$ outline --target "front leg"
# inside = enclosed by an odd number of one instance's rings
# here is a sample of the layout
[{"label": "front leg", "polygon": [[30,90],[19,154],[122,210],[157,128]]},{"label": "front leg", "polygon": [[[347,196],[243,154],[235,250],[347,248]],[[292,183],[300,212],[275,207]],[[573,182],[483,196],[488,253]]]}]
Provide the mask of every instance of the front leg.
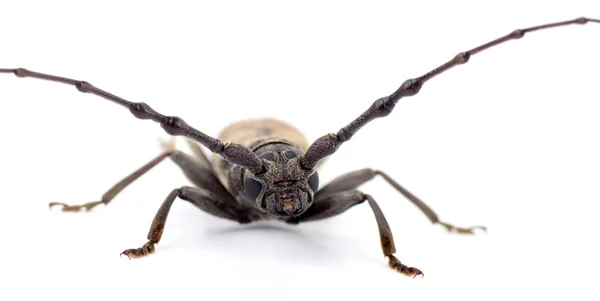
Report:
[{"label": "front leg", "polygon": [[421,270],[416,268],[407,266],[401,262],[393,255],[396,251],[392,233],[383,213],[375,200],[369,195],[365,194],[362,198],[367,200],[375,216],[379,228],[381,244],[384,255],[389,259],[388,263],[389,267],[405,275],[415,277],[419,275],[424,276]]},{"label": "front leg", "polygon": [[148,241],[142,247],[129,249],[124,250],[121,254],[131,258],[139,258],[155,252],[155,246],[161,239],[169,212],[174,201],[177,197],[190,202],[208,213],[235,221],[247,220],[247,217],[237,211],[237,209],[222,201],[218,195],[210,191],[204,189],[192,187],[182,187],[172,191],[167,197],[160,207],[153,220],[147,237]]},{"label": "front leg", "polygon": [[388,265],[393,269],[405,275],[410,276],[425,275],[418,268],[410,267],[402,263],[393,255],[396,250],[391,230],[383,213],[377,203],[372,197],[357,190],[348,190],[329,194],[316,194],[313,205],[302,215],[287,222],[295,223],[318,220],[330,217],[337,215],[358,204],[363,203],[366,199],[374,213],[379,230],[381,245],[383,253],[388,259]]}]

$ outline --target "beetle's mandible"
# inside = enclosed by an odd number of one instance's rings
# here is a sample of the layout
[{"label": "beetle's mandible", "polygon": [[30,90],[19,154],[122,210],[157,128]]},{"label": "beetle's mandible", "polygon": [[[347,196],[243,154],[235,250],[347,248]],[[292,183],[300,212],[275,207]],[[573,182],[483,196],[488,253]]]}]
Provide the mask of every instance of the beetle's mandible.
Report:
[{"label": "beetle's mandible", "polygon": [[[396,251],[391,231],[382,211],[373,197],[358,190],[359,186],[378,176],[382,178],[415,205],[435,224],[440,224],[450,231],[472,235],[476,229],[486,230],[483,226],[461,228],[441,221],[435,213],[422,201],[382,171],[368,168],[347,173],[337,178],[320,189],[317,168],[322,160],[331,155],[365,125],[375,118],[388,116],[401,98],[416,95],[427,81],[454,67],[468,62],[472,56],[484,50],[513,39],[519,39],[534,31],[573,24],[600,23],[600,19],[581,18],[515,30],[508,34],[472,49],[458,54],[445,63],[421,76],[404,81],[398,89],[389,95],[376,100],[365,112],[335,133],[325,134],[310,145],[297,129],[286,123],[275,119],[247,120],[230,124],[216,139],[188,125],[179,117],[163,115],[144,103],[131,102],[96,87],[87,82],[22,69],[0,69],[0,73],[12,73],[19,77],[29,77],[72,85],[81,92],[94,94],[127,108],[136,118],[156,121],[169,135],[186,137],[191,145],[194,155],[188,155],[176,149],[173,144],[166,144],[162,153],[116,184],[105,193],[99,201],[76,205],[69,205],[62,203],[50,203],[51,207],[56,205],[61,206],[63,211],[88,211],[100,204],[107,204],[122,190],[167,157],[176,163],[195,186],[175,188],[166,198],[160,207],[152,223],[148,236],[148,241],[142,247],[124,250],[121,254],[130,257],[142,257],[154,252],[156,244],[160,241],[171,206],[177,198],[188,201],[202,210],[219,217],[242,223],[270,219],[295,224],[327,218],[340,214],[353,206],[366,201],[372,210],[378,225],[383,253],[388,258],[390,267],[408,276],[424,275],[420,269],[405,265],[393,255]],[[205,156],[200,144],[215,154],[210,160]]]}]

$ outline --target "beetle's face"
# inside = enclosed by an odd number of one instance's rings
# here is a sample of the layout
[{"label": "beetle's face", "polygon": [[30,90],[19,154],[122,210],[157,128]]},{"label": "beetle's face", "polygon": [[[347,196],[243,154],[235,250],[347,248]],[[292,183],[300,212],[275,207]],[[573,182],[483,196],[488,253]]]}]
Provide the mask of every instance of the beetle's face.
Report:
[{"label": "beetle's face", "polygon": [[276,153],[265,153],[260,156],[266,167],[266,172],[256,176],[247,170],[244,179],[244,190],[247,197],[250,201],[254,203],[264,212],[268,212],[274,215],[282,217],[287,217],[298,216],[305,212],[312,204],[314,195],[318,188],[318,173],[314,170],[305,170],[300,167],[300,156],[297,152],[291,151],[285,151]]}]

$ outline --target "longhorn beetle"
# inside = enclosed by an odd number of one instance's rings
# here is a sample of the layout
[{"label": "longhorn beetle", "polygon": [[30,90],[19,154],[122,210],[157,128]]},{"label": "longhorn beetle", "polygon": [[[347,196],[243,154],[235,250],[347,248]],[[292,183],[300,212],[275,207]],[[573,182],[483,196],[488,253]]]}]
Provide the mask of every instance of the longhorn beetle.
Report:
[{"label": "longhorn beetle", "polygon": [[[416,95],[427,81],[458,65],[468,62],[470,57],[482,51],[510,40],[522,38],[526,33],[554,27],[591,22],[600,23],[599,19],[583,18],[519,29],[482,45],[458,54],[445,63],[421,76],[404,81],[400,87],[390,95],[378,99],[363,113],[336,133],[326,134],[309,145],[300,132],[289,124],[275,119],[250,120],[238,121],[225,128],[217,138],[209,136],[189,125],[179,117],[161,115],[144,102],[131,102],[96,87],[87,82],[21,69],[0,69],[0,73],[12,73],[19,77],[29,77],[72,85],[80,92],[94,94],[127,108],[136,118],[156,121],[170,135],[187,137],[195,157],[177,150],[173,145],[166,145],[162,153],[120,181],[107,191],[99,201],[76,205],[50,202],[49,206],[62,206],[62,211],[88,211],[100,204],[107,204],[122,190],[167,157],[174,161],[197,187],[183,187],[174,189],[165,199],[155,216],[147,236],[148,240],[142,247],[124,250],[121,255],[138,258],[153,253],[162,235],[170,208],[176,198],[187,200],[202,210],[219,217],[242,223],[248,223],[259,220],[277,220],[292,224],[322,219],[338,215],[353,206],[367,201],[373,212],[378,226],[382,249],[392,269],[409,276],[424,275],[420,269],[405,265],[393,255],[396,251],[391,231],[382,211],[373,197],[356,189],[362,184],[380,176],[422,211],[433,224],[440,224],[450,231],[472,235],[476,229],[486,230],[483,226],[461,228],[441,221],[430,207],[382,171],[368,168],[346,173],[319,190],[319,178],[316,170],[321,160],[335,153],[340,146],[351,139],[354,134],[373,119],[388,116],[401,98]],[[209,161],[197,142],[216,154]]]}]

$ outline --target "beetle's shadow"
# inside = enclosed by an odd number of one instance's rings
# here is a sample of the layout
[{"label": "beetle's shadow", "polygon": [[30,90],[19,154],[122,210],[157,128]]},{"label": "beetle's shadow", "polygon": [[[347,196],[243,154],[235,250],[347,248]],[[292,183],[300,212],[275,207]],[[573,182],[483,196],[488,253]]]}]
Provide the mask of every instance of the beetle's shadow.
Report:
[{"label": "beetle's shadow", "polygon": [[216,235],[229,235],[236,234],[242,232],[257,232],[282,233],[300,236],[304,234],[297,230],[296,226],[290,226],[279,223],[276,223],[268,221],[259,221],[244,225],[237,225],[221,228],[209,229],[208,232]]},{"label": "beetle's shadow", "polygon": [[244,254],[269,257],[276,260],[289,261],[291,255],[297,263],[315,265],[325,265],[335,263],[337,247],[333,246],[331,239],[326,238],[331,233],[323,233],[322,229],[318,231],[311,231],[311,227],[302,227],[298,225],[289,225],[274,221],[259,221],[249,224],[230,224],[214,225],[203,230],[202,247],[217,249],[232,254]]}]

